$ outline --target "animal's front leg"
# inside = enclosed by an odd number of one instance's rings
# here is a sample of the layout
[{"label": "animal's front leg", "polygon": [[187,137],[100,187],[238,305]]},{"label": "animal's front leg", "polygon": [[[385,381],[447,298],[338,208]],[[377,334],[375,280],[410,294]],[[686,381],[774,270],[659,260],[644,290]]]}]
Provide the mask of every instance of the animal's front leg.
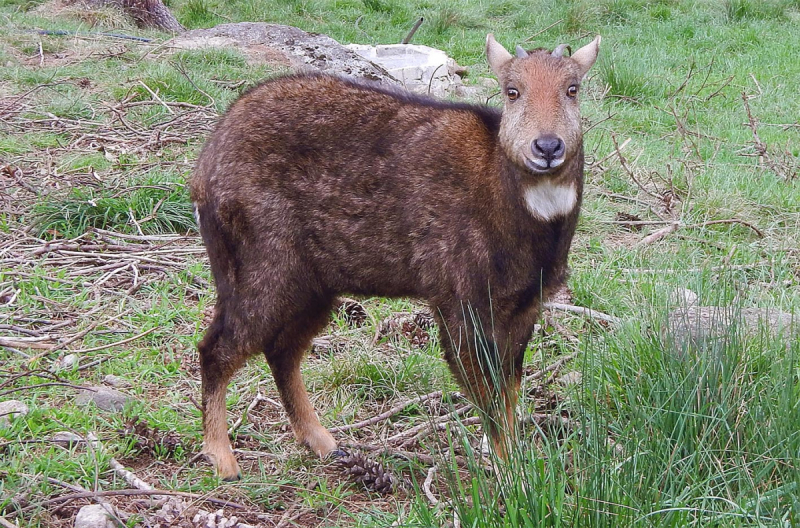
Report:
[{"label": "animal's front leg", "polygon": [[450,369],[463,389],[479,410],[486,435],[490,440],[494,451],[502,460],[507,458],[516,440],[516,408],[521,377],[521,359],[525,348],[511,342],[508,332],[497,329],[505,327],[488,317],[481,317],[477,310],[467,309],[444,314],[440,309],[438,314],[442,344]]}]

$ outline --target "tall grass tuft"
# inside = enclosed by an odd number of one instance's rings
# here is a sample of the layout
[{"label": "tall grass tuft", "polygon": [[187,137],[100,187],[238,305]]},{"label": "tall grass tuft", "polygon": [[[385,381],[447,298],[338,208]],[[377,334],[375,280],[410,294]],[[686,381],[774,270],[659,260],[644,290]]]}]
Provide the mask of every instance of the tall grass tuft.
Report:
[{"label": "tall grass tuft", "polygon": [[736,22],[748,19],[779,19],[785,17],[785,13],[788,8],[792,7],[790,2],[783,0],[724,0],[724,5],[726,17],[729,21]]},{"label": "tall grass tuft", "polygon": [[75,188],[66,198],[46,200],[34,206],[32,222],[40,236],[73,237],[82,234],[90,227],[100,228],[132,233],[142,232],[146,234],[185,233],[196,229],[192,206],[184,187],[146,185],[133,187],[123,192],[108,196],[86,188]]},{"label": "tall grass tuft", "polygon": [[794,526],[800,521],[800,391],[800,342],[777,339],[730,326],[719,339],[694,346],[679,345],[668,332],[646,330],[665,327],[663,314],[655,314],[647,325],[628,325],[602,341],[589,339],[583,344],[583,385],[570,396],[564,412],[570,419],[554,429],[535,426],[524,432],[507,462],[493,458],[494,472],[489,474],[472,447],[476,442],[463,427],[452,436],[451,449],[465,452],[470,467],[468,473],[445,461],[448,494],[452,499],[452,510],[442,509],[440,514],[415,510],[415,519],[422,524],[431,518],[441,524],[457,516],[462,526],[486,527],[639,526],[655,527]]}]

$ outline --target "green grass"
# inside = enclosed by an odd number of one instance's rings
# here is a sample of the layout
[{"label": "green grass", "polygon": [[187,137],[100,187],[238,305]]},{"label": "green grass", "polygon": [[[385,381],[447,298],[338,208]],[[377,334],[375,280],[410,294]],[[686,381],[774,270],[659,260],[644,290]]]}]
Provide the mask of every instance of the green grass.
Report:
[{"label": "green grass", "polygon": [[[247,504],[246,522],[275,524],[297,513],[296,524],[312,526],[446,526],[457,512],[461,526],[786,527],[800,525],[800,365],[798,344],[731,329],[721,342],[698,349],[676,351],[663,327],[678,288],[694,290],[703,305],[800,311],[800,177],[788,179],[754,157],[743,92],[771,156],[790,171],[800,169],[800,98],[796,85],[800,75],[800,4],[795,0],[701,2],[612,0],[551,2],[387,0],[171,0],[170,8],[189,29],[239,21],[281,23],[328,34],[342,43],[399,43],[419,17],[426,18],[412,42],[441,48],[470,70],[466,83],[490,76],[483,52],[487,32],[507,46],[578,46],[602,34],[601,57],[582,89],[588,168],[582,216],[570,260],[572,303],[622,318],[620,326],[604,326],[555,312],[532,339],[524,366],[534,371],[574,352],[578,356],[561,370],[582,373],[578,386],[564,386],[552,378],[524,384],[521,409],[569,417],[567,428],[527,425],[509,465],[488,474],[475,459],[481,428],[454,425],[405,449],[417,455],[435,455],[438,467],[431,490],[441,502],[434,508],[421,489],[430,463],[376,454],[387,469],[415,483],[406,491],[383,498],[353,483],[331,462],[316,460],[293,441],[282,410],[268,401],[257,404],[234,435],[238,448],[264,454],[242,456],[244,481],[220,484],[205,465],[188,463],[201,444],[196,347],[214,299],[210,275],[197,238],[185,185],[198,151],[218,116],[244,89],[282,69],[252,63],[238,50],[164,51],[165,34],[139,30],[114,13],[53,12],[41,1],[5,1],[0,9],[0,324],[77,339],[55,353],[17,346],[0,348],[0,399],[20,398],[32,411],[0,428],[0,515],[11,519],[21,507],[67,492],[51,479],[90,488],[128,488],[108,467],[112,455],[156,487],[221,497]],[[322,424],[332,427],[367,419],[414,395],[457,390],[434,339],[418,347],[397,332],[375,340],[382,320],[419,308],[407,300],[364,299],[368,318],[357,326],[338,313],[303,369]],[[344,444],[376,444],[435,418],[460,400],[411,405],[386,422],[336,435]],[[257,393],[278,400],[265,364],[255,360],[237,376],[228,393],[230,421],[243,415]],[[134,401],[120,414],[74,404],[75,386],[98,384],[109,374],[121,377]],[[132,416],[181,438],[181,449],[136,452],[122,430]],[[646,221],[677,220],[684,226],[660,241],[639,247],[635,244],[663,224],[629,228],[614,221],[620,213]],[[21,525],[54,526],[70,523],[77,509],[32,508],[17,517]],[[57,446],[46,439],[64,429],[101,437],[102,450]],[[112,30],[154,39],[150,44],[99,38],[93,33]],[[68,351],[79,351],[79,367],[54,374],[49,370]],[[28,29],[78,31],[79,36],[44,36]],[[56,252],[52,247],[70,239],[78,248]],[[472,463],[453,468],[448,451]],[[26,337],[3,326],[2,337]],[[615,141],[625,158],[624,167],[615,153]]]}]

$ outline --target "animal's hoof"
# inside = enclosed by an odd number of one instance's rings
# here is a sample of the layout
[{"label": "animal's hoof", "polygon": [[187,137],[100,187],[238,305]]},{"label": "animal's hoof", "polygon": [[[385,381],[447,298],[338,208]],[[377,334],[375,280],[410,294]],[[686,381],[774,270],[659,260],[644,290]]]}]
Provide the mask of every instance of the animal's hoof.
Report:
[{"label": "animal's hoof", "polygon": [[228,482],[236,481],[242,479],[242,473],[238,464],[232,452],[223,452],[221,456],[219,456],[211,452],[206,451],[202,453],[209,462],[214,466],[216,475],[222,480]]},{"label": "animal's hoof", "polygon": [[342,449],[335,449],[328,454],[328,458],[339,459],[337,458],[342,458],[350,455],[349,454],[348,452]]},{"label": "animal's hoof", "polygon": [[242,474],[239,470],[239,472],[235,474],[235,475],[222,477],[223,482],[234,482],[242,479]]}]

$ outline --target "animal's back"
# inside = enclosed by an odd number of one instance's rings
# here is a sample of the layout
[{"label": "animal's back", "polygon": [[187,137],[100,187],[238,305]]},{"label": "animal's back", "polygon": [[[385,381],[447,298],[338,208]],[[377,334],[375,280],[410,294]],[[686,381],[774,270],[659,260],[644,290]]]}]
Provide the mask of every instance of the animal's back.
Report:
[{"label": "animal's back", "polygon": [[[315,268],[313,272],[331,288],[349,292],[389,295],[420,295],[427,282],[439,280],[434,270],[425,270],[425,255],[437,255],[438,249],[453,246],[447,226],[487,221],[472,214],[477,209],[487,209],[500,178],[486,173],[495,161],[499,112],[488,108],[442,102],[323,75],[296,75],[271,80],[250,90],[232,105],[201,154],[191,185],[192,197],[198,207],[204,237],[211,236],[203,228],[207,222],[218,222],[218,234],[229,238],[232,251],[258,250],[262,259],[289,252]],[[385,270],[405,270],[388,277]]]}]

